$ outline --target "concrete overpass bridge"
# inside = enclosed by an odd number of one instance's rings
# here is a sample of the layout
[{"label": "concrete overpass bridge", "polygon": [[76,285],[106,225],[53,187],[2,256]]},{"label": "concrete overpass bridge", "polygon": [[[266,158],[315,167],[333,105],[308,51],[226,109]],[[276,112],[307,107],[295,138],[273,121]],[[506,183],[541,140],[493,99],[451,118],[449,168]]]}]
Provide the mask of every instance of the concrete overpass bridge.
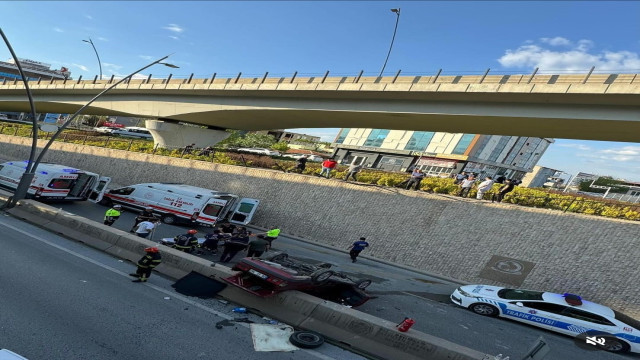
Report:
[{"label": "concrete overpass bridge", "polygon": [[[316,128],[343,127],[430,131],[635,142],[640,142],[640,76],[636,74],[506,75],[485,75],[480,76],[310,77],[244,78],[172,79],[151,79],[131,80],[120,85],[102,97],[86,110],[87,114],[143,117],[156,142],[162,146],[182,146],[194,142],[199,146],[211,145],[228,137],[224,129],[260,130],[280,128]],[[64,80],[30,82],[38,112],[72,113],[113,82],[109,80]],[[29,111],[23,85],[17,81],[0,84],[0,111]]]}]

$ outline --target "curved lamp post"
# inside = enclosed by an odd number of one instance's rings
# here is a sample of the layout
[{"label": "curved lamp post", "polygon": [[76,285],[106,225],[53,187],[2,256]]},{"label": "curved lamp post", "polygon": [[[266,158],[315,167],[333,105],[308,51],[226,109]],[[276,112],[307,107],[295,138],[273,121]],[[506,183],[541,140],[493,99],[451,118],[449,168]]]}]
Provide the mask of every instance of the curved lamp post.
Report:
[{"label": "curved lamp post", "polygon": [[400,15],[400,8],[395,9],[394,7],[394,9],[390,9],[390,11],[396,14],[397,16],[394,30],[393,35],[389,49],[388,53],[386,58],[379,76],[380,77],[382,76],[385,69],[392,49],[394,42],[398,26]]},{"label": "curved lamp post", "polygon": [[97,50],[94,44],[90,38],[88,39],[90,40],[81,40],[84,42],[90,43],[93,48],[97,58],[99,64],[100,74],[100,80],[102,80],[102,70],[101,61],[98,54]]},{"label": "curved lamp post", "polygon": [[37,149],[37,124],[35,118],[35,107],[26,77],[23,72],[18,60],[6,37],[0,27],[0,33],[8,46],[13,57],[17,64],[26,89],[30,104],[33,118],[33,141],[29,160],[25,172],[22,176],[14,194],[5,204],[4,208],[13,208],[19,200],[24,199],[34,177],[38,166],[42,160],[45,154],[55,140],[82,111],[94,102],[101,96],[136,74],[154,65],[159,64],[174,68],[178,68],[178,66],[172,64],[164,63],[163,60],[167,59],[170,55],[165,56],[143,67],[124,77],[95,96],[86,104],[79,109],[68,119],[63,124],[51,137],[40,153],[35,161],[33,160]]}]

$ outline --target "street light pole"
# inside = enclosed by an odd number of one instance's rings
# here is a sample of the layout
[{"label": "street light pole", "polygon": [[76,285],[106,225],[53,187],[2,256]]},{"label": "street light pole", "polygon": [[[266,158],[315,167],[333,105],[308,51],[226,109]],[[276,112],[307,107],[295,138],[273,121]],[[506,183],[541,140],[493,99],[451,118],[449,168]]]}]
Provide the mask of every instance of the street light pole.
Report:
[{"label": "street light pole", "polygon": [[98,54],[97,50],[94,44],[90,38],[88,39],[90,40],[81,40],[84,42],[90,43],[93,48],[98,60],[100,72],[100,80],[102,80],[102,70],[101,61]]},{"label": "street light pole", "polygon": [[397,15],[397,16],[394,30],[393,35],[389,49],[388,53],[386,58],[379,76],[380,77],[382,76],[385,69],[392,49],[394,42],[398,26],[400,15],[400,8],[396,8],[398,9],[391,9],[389,10]]},{"label": "street light pole", "polygon": [[16,190],[16,193],[20,192],[26,194],[27,191],[35,175],[35,167],[32,165],[36,154],[38,135],[38,131],[35,105],[28,83],[28,81],[16,54],[15,53],[8,39],[0,27],[0,34],[2,37],[12,56],[17,67],[25,87],[29,101],[32,118],[32,145],[26,169]]},{"label": "street light pole", "polygon": [[[171,55],[167,55],[143,67],[124,77],[95,96],[86,104],[78,110],[68,119],[64,123],[50,139],[44,147],[35,161],[30,158],[27,168],[20,181],[13,196],[11,196],[3,208],[11,208],[15,206],[18,201],[26,197],[27,192],[35,174],[36,169],[42,160],[45,154],[55,140],[81,112],[95,101],[101,96],[136,74],[154,65],[159,64],[174,68],[179,68],[175,65],[161,62]],[[33,156],[35,157],[35,152],[37,148],[37,136],[31,150]],[[31,102],[32,97],[26,81],[23,74],[23,80],[25,84]],[[36,133],[37,127],[34,119],[34,133]],[[35,112],[35,108],[32,104],[32,111]],[[12,55],[17,60],[12,50]]]}]

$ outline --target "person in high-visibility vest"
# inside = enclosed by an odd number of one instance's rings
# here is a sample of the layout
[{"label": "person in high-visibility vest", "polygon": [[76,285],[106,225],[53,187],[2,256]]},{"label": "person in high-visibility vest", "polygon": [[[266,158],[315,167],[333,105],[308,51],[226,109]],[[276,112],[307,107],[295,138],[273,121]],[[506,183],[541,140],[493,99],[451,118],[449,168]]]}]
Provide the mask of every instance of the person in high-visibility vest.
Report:
[{"label": "person in high-visibility vest", "polygon": [[195,234],[199,231],[192,229],[187,231],[187,234],[179,235],[174,238],[174,247],[179,250],[185,252],[190,253],[195,250],[198,246],[198,240]]},{"label": "person in high-visibility vest", "polygon": [[269,243],[269,247],[271,247],[271,244],[273,240],[277,239],[281,231],[278,227],[274,226],[271,226],[270,229],[266,233],[265,241],[266,239]]},{"label": "person in high-visibility vest", "polygon": [[154,268],[161,263],[161,256],[157,247],[150,247],[145,249],[146,254],[137,262],[137,268],[136,273],[128,274],[131,276],[138,277],[138,279],[131,281],[136,282],[146,282],[150,276],[153,269]]},{"label": "person in high-visibility vest", "polygon": [[113,206],[113,207],[106,211],[104,219],[104,224],[110,226],[120,217],[122,206],[117,204]]}]

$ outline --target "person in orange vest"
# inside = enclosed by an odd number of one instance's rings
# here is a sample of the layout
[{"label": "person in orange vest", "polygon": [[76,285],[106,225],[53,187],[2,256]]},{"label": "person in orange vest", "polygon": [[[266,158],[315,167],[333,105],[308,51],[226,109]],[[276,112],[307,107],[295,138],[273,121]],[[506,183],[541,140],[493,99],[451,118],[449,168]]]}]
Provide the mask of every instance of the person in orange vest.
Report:
[{"label": "person in orange vest", "polygon": [[161,263],[161,256],[157,247],[149,247],[144,249],[146,253],[137,263],[137,268],[136,273],[131,273],[130,276],[138,277],[138,279],[131,281],[136,282],[146,282],[150,276],[153,269],[154,268]]}]

